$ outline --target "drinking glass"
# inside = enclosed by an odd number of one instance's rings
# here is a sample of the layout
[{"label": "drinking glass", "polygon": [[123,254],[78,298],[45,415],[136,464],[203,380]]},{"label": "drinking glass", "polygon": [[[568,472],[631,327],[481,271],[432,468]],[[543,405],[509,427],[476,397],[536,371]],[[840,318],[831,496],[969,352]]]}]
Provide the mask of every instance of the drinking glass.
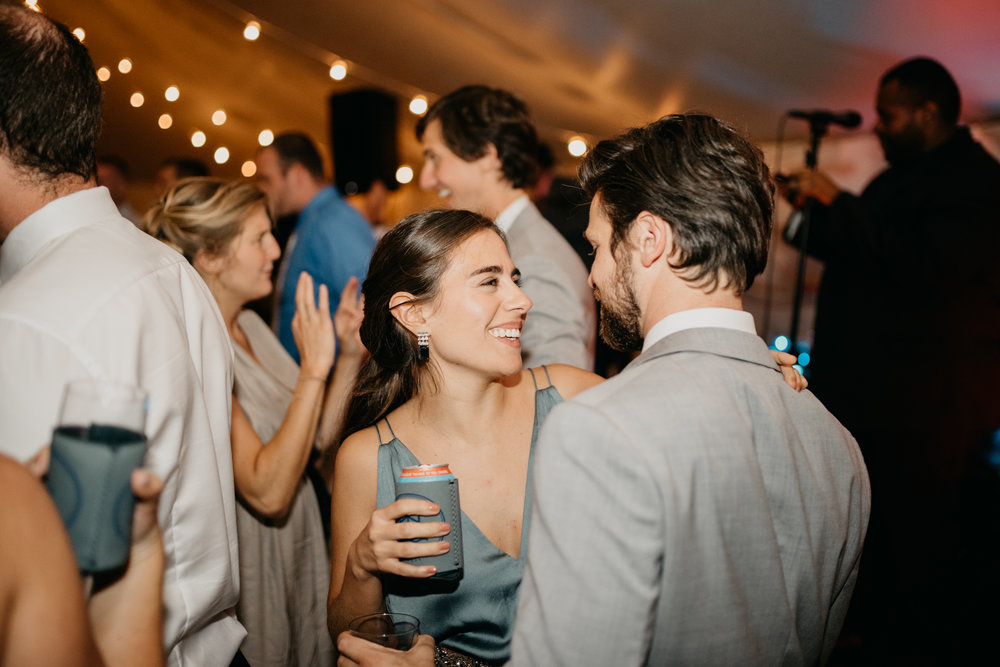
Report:
[{"label": "drinking glass", "polygon": [[349,631],[354,635],[386,647],[404,651],[409,649],[419,634],[419,620],[412,615],[390,612],[380,612],[355,618],[349,624]]},{"label": "drinking glass", "polygon": [[142,464],[148,446],[145,434],[146,394],[141,388],[109,381],[82,380],[70,382],[66,387],[58,421],[52,437],[51,460],[46,485],[69,533],[80,570],[85,574],[116,570],[128,564],[134,499],[130,482],[132,472]]}]

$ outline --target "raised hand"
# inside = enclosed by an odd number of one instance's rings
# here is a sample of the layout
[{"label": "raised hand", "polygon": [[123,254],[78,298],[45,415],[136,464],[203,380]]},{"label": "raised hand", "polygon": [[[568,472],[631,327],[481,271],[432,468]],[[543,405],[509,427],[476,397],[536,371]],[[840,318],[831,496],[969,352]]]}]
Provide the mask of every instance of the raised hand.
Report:
[{"label": "raised hand", "polygon": [[363,356],[367,352],[360,338],[360,328],[363,318],[363,296],[358,293],[359,280],[355,277],[350,277],[342,292],[338,307],[333,317],[334,328],[336,333],[341,355],[352,356]]},{"label": "raised hand", "polygon": [[300,356],[302,373],[310,377],[326,379],[334,360],[335,346],[333,324],[330,314],[328,288],[320,284],[318,305],[314,299],[313,279],[308,273],[302,272],[299,277],[296,292],[296,311],[292,321],[292,331]]}]

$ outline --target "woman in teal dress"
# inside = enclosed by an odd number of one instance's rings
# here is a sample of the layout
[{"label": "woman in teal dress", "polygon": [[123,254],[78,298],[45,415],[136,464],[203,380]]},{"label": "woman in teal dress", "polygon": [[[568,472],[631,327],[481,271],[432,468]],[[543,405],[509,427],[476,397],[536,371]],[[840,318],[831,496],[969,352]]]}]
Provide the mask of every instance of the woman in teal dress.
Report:
[{"label": "woman in teal dress", "polygon": [[[501,663],[508,658],[531,499],[529,483],[533,446],[542,421],[554,405],[601,381],[599,376],[562,364],[522,371],[519,336],[531,303],[517,285],[518,277],[501,232],[490,220],[466,211],[433,211],[410,216],[385,235],[376,249],[363,288],[365,303],[361,336],[371,356],[361,372],[345,416],[345,435],[335,465],[332,513],[332,567],[329,612],[330,631],[336,636],[352,618],[384,609],[414,614],[443,649],[457,651],[486,663]],[[394,500],[393,481],[403,467],[420,463],[447,463],[461,485],[464,574],[457,582],[432,579],[434,567],[409,564],[400,559],[442,553],[448,542],[405,542],[405,538],[441,536],[450,527],[439,522],[395,522],[405,515],[435,515],[438,509],[421,500]],[[427,359],[420,359],[419,333],[428,333]]]}]

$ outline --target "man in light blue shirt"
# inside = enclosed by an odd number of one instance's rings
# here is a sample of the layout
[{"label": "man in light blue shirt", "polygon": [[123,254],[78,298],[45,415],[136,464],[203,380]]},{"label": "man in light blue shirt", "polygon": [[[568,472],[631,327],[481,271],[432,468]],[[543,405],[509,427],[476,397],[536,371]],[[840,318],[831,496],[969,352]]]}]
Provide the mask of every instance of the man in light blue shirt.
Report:
[{"label": "man in light blue shirt", "polygon": [[313,142],[302,133],[286,133],[276,137],[273,143],[257,152],[258,185],[268,195],[272,213],[276,217],[298,213],[299,219],[288,242],[275,286],[276,302],[274,324],[277,335],[287,351],[298,363],[299,355],[290,327],[295,310],[295,293],[298,277],[304,270],[313,277],[317,292],[321,283],[328,286],[331,312],[337,308],[342,290],[352,276],[364,280],[375,241],[369,223],[324,180],[322,160]]}]

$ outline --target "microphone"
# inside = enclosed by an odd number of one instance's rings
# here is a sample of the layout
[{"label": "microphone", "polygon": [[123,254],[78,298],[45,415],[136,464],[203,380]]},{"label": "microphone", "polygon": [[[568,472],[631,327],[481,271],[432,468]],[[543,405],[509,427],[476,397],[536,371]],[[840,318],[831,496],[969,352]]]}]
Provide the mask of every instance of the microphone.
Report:
[{"label": "microphone", "polygon": [[820,109],[815,110],[791,110],[787,112],[788,117],[804,119],[812,123],[832,124],[841,126],[848,129],[852,129],[857,127],[861,124],[862,118],[858,112],[853,110],[848,110],[837,112]]}]

